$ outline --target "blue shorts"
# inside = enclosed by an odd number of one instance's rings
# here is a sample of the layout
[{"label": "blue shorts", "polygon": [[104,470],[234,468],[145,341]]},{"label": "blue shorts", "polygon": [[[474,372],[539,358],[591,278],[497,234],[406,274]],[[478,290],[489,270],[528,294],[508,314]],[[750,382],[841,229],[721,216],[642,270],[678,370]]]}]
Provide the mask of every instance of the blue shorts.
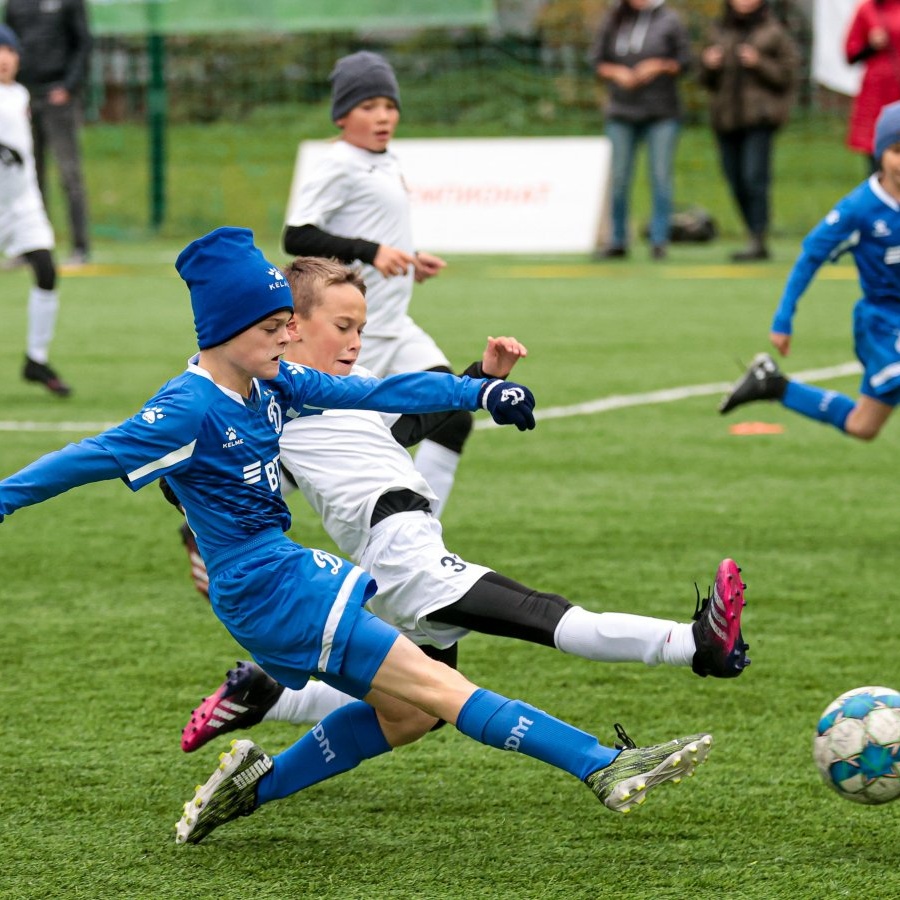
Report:
[{"label": "blue shorts", "polygon": [[900,404],[900,303],[895,314],[883,304],[877,304],[862,298],[856,305],[853,313],[855,352],[864,369],[860,393],[893,407]]},{"label": "blue shorts", "polygon": [[300,689],[313,674],[323,679],[356,695],[367,692],[371,680],[399,633],[362,608],[377,590],[374,580],[358,567],[328,552],[301,547],[285,537],[253,550],[211,577],[209,598],[214,611],[230,633],[272,677],[289,688]]}]

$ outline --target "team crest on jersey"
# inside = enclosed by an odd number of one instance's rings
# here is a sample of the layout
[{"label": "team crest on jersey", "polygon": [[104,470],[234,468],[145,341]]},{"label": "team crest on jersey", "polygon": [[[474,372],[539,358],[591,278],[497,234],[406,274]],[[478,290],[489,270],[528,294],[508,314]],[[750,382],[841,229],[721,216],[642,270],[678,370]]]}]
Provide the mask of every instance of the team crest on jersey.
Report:
[{"label": "team crest on jersey", "polygon": [[839,210],[833,209],[825,216],[825,222],[829,225],[833,225],[837,224],[840,220],[840,215]]},{"label": "team crest on jersey", "polygon": [[153,424],[157,421],[165,417],[165,415],[162,408],[158,406],[154,407],[150,407],[143,409],[140,415],[143,420],[149,424]]},{"label": "team crest on jersey", "polygon": [[323,569],[330,569],[331,575],[337,575],[342,567],[344,561],[336,556],[320,549],[312,549],[312,555],[313,559],[317,566]]},{"label": "team crest on jersey", "polygon": [[225,432],[226,441],[222,445],[222,449],[228,449],[232,447],[241,445],[244,443],[243,438],[238,438],[235,428],[229,426]]},{"label": "team crest on jersey", "polygon": [[878,219],[873,223],[872,232],[872,236],[877,237],[884,237],[888,236],[892,233],[890,228],[884,220]]}]

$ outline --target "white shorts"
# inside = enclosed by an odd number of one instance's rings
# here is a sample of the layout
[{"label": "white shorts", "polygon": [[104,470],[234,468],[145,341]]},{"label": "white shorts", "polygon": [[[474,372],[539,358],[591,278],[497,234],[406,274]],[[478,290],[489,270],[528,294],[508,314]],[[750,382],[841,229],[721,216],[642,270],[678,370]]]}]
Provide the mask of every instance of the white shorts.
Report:
[{"label": "white shorts", "polygon": [[379,377],[408,372],[422,371],[439,366],[450,368],[450,363],[432,338],[409,317],[405,316],[401,326],[396,334],[389,337],[365,334],[363,338],[358,363]]},{"label": "white shorts", "polygon": [[9,211],[0,211],[0,247],[7,256],[13,258],[34,250],[53,249],[55,243],[52,228],[43,209],[31,207],[19,212]]},{"label": "white shorts", "polygon": [[359,565],[376,580],[378,591],[368,604],[368,608],[380,618],[394,626],[417,644],[427,643],[440,648],[450,647],[468,633],[467,629],[426,621],[426,616],[459,600],[479,579],[493,570],[463,560],[444,546],[440,521],[423,511],[409,511],[388,516],[373,528]]}]

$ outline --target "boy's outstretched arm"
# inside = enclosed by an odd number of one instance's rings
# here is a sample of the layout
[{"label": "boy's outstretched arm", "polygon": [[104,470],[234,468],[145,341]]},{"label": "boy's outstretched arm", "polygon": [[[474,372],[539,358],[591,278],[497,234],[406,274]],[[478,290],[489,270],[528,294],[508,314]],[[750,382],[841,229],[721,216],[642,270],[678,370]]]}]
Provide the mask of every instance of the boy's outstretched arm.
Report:
[{"label": "boy's outstretched arm", "polygon": [[513,424],[522,431],[535,428],[533,412],[536,399],[527,387],[500,379],[474,379],[437,372],[414,372],[398,374],[382,379],[353,376],[331,376],[316,370],[289,366],[287,370],[299,378],[294,382],[295,394],[293,415],[314,414],[325,409],[366,409],[382,412],[413,413],[457,409],[474,411],[479,408],[487,410],[497,424]]},{"label": "boy's outstretched arm", "polygon": [[0,520],[21,508],[39,503],[83,484],[124,477],[125,473],[116,459],[92,437],[45,455],[16,473],[0,481]]}]

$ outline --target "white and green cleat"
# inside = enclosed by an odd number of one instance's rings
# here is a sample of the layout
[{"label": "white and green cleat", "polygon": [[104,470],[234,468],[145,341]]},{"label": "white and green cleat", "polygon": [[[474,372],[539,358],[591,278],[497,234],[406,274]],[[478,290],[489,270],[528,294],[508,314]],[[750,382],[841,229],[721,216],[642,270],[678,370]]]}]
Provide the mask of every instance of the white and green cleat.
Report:
[{"label": "white and green cleat", "polygon": [[259,780],[274,767],[272,760],[260,747],[248,740],[232,740],[230,751],[220,754],[218,767],[205,784],[196,788],[193,798],[185,804],[183,814],[176,826],[176,843],[198,843],[215,828],[238,817],[252,814],[257,807],[257,789]]},{"label": "white and green cleat", "polygon": [[666,782],[678,783],[685,777],[692,777],[696,767],[706,760],[712,743],[712,736],[708,734],[698,734],[673,740],[662,744],[639,748],[620,731],[620,736],[625,738],[624,749],[609,765],[590,774],[584,781],[602,803],[610,809],[626,814],[644,802],[649,791]]}]

